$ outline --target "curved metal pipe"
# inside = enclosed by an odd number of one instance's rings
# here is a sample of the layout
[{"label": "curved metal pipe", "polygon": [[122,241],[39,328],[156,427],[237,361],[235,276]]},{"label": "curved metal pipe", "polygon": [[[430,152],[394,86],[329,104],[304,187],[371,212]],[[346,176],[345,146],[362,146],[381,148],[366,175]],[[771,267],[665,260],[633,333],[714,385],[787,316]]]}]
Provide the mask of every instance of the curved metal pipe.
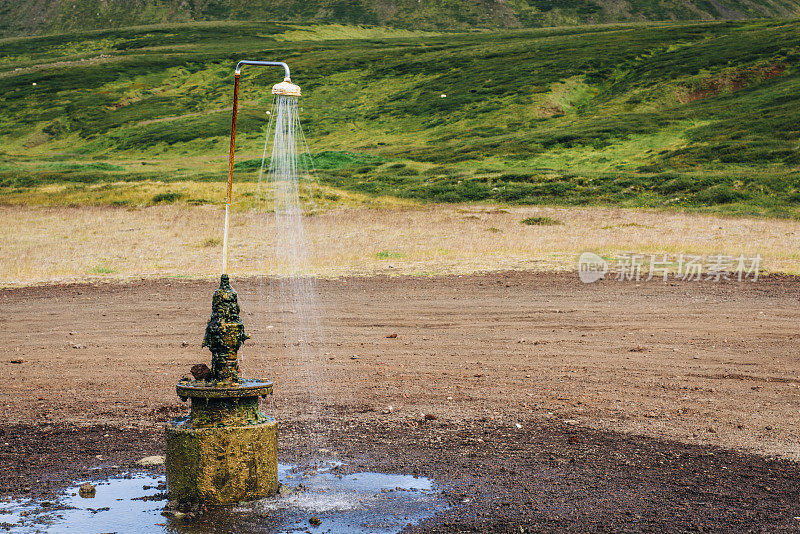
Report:
[{"label": "curved metal pipe", "polygon": [[225,211],[225,217],[223,241],[222,273],[227,275],[227,252],[229,221],[229,214],[232,197],[233,171],[234,161],[235,143],[237,116],[239,84],[241,69],[243,65],[268,66],[278,66],[283,67],[285,74],[285,81],[290,82],[290,71],[288,65],[283,62],[279,62],[248,60],[242,60],[237,63],[235,70],[235,78],[232,115],[231,130],[227,192]]},{"label": "curved metal pipe", "polygon": [[252,60],[242,60],[237,63],[235,71],[235,75],[240,75],[241,70],[242,66],[246,65],[269,66],[280,66],[284,68],[285,73],[285,77],[288,81],[290,78],[290,72],[289,68],[287,64],[283,62],[257,61]]}]

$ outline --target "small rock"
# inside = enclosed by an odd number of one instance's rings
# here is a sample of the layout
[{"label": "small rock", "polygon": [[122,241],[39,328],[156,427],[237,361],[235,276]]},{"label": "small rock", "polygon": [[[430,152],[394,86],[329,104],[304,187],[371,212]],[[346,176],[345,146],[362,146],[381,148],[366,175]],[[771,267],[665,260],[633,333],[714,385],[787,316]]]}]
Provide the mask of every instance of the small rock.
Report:
[{"label": "small rock", "polygon": [[147,467],[154,466],[163,465],[165,460],[164,456],[155,455],[153,456],[148,456],[141,459],[136,462],[140,466]]},{"label": "small rock", "polygon": [[169,500],[165,506],[166,511],[167,510],[174,510],[178,509],[180,503],[176,500]]},{"label": "small rock", "polygon": [[355,360],[359,359],[359,356],[354,354],[350,358],[351,360]]},{"label": "small rock", "polygon": [[398,337],[398,335],[397,333],[393,333],[388,335],[385,337],[389,339],[394,339]]},{"label": "small rock", "polygon": [[315,527],[320,525],[321,524],[321,520],[317,517],[316,516],[312,516],[309,520],[309,524],[310,524]]},{"label": "small rock", "polygon": [[82,484],[79,488],[79,493],[80,497],[85,498],[94,498],[96,494],[96,487],[89,482]]},{"label": "small rock", "polygon": [[185,517],[187,515],[184,513],[179,511],[169,510],[165,510],[161,512],[162,516],[175,518],[176,519],[181,519]]},{"label": "small rock", "polygon": [[424,414],[424,419],[428,421],[435,420],[438,418],[433,414],[428,413],[430,414]]},{"label": "small rock", "polygon": [[209,380],[213,377],[213,373],[211,369],[205,364],[196,364],[191,367],[190,371],[196,380]]},{"label": "small rock", "polygon": [[182,341],[181,343],[181,347],[186,347],[190,344],[186,341]]},{"label": "small rock", "polygon": [[24,363],[24,360],[20,359],[13,359],[15,360],[10,360],[10,363],[15,364],[20,364]]},{"label": "small rock", "polygon": [[708,427],[707,432],[712,433],[716,433],[716,430],[712,427]]},{"label": "small rock", "polygon": [[73,344],[72,347],[74,349],[84,349],[85,347],[84,345],[80,344]]},{"label": "small rock", "polygon": [[518,423],[516,423],[515,426],[518,429],[522,429],[522,425]]}]

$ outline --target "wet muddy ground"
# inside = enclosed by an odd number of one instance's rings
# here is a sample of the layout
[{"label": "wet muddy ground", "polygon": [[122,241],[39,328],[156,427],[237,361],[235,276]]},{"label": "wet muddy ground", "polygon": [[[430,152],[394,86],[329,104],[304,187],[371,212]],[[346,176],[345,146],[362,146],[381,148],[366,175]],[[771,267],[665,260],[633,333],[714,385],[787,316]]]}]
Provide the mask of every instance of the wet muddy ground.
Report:
[{"label": "wet muddy ground", "polygon": [[[432,422],[416,428],[394,424],[351,424],[338,442],[330,443],[354,469],[425,475],[437,481],[450,508],[409,530],[413,532],[522,532],[557,531],[797,531],[800,527],[800,468],[789,460],[775,460],[709,447],[688,445],[554,424],[525,424],[522,430],[481,421],[450,423]],[[6,443],[1,460],[7,467],[0,474],[4,494],[53,501],[60,490],[79,480],[119,475],[132,470],[142,470],[133,462],[144,455],[163,453],[162,441],[149,432],[98,427],[81,428],[61,427],[44,430],[39,427],[16,426],[3,429]]]},{"label": "wet muddy ground", "polygon": [[[293,461],[323,448],[357,469],[422,475],[436,480],[452,507],[411,530],[447,532],[599,530],[800,530],[800,475],[797,462],[800,397],[797,351],[800,280],[775,276],[752,283],[623,283],[610,280],[583,286],[574,274],[501,273],[447,278],[355,278],[317,282],[325,330],[323,407],[315,418],[302,409],[301,378],[276,365],[271,368],[277,395],[270,409],[281,421],[281,461]],[[199,346],[215,283],[171,280],[117,285],[35,287],[0,291],[0,325],[3,331],[0,384],[0,484],[4,496],[27,496],[47,500],[77,479],[109,476],[134,468],[135,459],[164,452],[159,422],[186,409],[174,398],[174,384],[192,363],[208,359]],[[277,333],[292,314],[268,307],[256,280],[234,281],[253,339],[245,359],[282,351]],[[317,437],[311,449],[307,440],[311,424]]]}]

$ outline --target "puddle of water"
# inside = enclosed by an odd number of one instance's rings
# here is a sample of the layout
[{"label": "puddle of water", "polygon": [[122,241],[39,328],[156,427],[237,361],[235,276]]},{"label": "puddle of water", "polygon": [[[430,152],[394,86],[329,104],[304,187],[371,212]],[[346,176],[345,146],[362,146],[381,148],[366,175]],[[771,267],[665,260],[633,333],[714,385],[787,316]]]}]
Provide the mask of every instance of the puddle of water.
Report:
[{"label": "puddle of water", "polygon": [[130,478],[117,478],[93,483],[96,487],[95,498],[83,498],[78,495],[78,486],[70,488],[48,507],[34,501],[27,501],[0,505],[0,510],[7,509],[10,513],[0,515],[0,523],[11,524],[10,532],[31,533],[41,532],[60,533],[164,532],[164,526],[156,524],[165,522],[165,518],[160,515],[165,502],[161,499],[145,500],[140,498],[157,496],[160,492],[156,487],[163,482],[163,477],[154,477],[147,475],[131,475]]},{"label": "puddle of water", "polygon": [[[168,518],[161,515],[166,503],[163,492],[164,478],[145,474],[138,474],[96,482],[96,497],[83,499],[78,493],[78,485],[67,490],[58,500],[47,506],[31,501],[0,503],[0,529],[17,533],[145,533],[202,534],[228,531],[278,534],[296,532],[358,534],[363,533],[386,534],[398,532],[404,527],[430,517],[447,506],[429,478],[366,472],[351,474],[341,474],[342,464],[332,463],[313,469],[302,469],[288,465],[279,465],[279,477],[286,487],[283,496],[258,501],[236,507],[215,509],[188,523],[182,519]],[[309,523],[311,516],[321,520],[317,527]]]}]

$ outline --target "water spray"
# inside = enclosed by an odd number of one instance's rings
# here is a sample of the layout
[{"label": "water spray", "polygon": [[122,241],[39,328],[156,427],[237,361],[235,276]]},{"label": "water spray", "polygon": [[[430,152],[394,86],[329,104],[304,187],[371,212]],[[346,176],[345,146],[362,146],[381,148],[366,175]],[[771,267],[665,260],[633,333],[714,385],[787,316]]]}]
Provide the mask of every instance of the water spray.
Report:
[{"label": "water spray", "polygon": [[272,95],[297,97],[301,96],[301,88],[291,82],[290,70],[287,64],[283,62],[260,61],[250,60],[242,60],[236,66],[234,76],[234,87],[230,144],[228,177],[223,238],[222,275],[227,275],[227,251],[229,224],[229,215],[232,198],[233,174],[235,151],[235,142],[238,106],[238,96],[241,70],[244,65],[267,66],[278,66],[283,67],[285,74],[284,80],[274,85],[272,89]]}]

